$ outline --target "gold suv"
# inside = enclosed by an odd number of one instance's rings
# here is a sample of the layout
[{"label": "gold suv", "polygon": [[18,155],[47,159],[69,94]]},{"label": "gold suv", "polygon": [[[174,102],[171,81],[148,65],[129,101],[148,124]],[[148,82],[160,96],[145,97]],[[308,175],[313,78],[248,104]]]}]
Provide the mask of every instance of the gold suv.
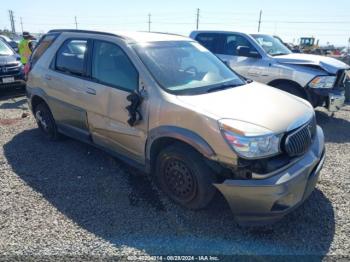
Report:
[{"label": "gold suv", "polygon": [[217,191],[221,192],[228,202],[238,223],[267,223],[279,219],[305,200],[314,189],[324,160],[324,138],[322,129],[316,125],[314,110],[307,101],[271,87],[244,79],[229,68],[214,55],[195,41],[185,37],[169,34],[136,32],[115,34],[80,30],[52,30],[42,37],[31,58],[27,86],[28,101],[39,127],[48,139],[56,140],[60,133],[75,138],[103,149],[148,173],[172,200],[189,209],[201,209],[208,205]]}]

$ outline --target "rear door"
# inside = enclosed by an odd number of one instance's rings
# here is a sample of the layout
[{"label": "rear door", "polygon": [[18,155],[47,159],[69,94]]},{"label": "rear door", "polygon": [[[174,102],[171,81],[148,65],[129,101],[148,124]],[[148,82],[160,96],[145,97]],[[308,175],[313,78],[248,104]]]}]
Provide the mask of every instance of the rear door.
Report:
[{"label": "rear door", "polygon": [[106,102],[108,95],[106,88],[102,86],[91,86],[91,82],[88,75],[88,67],[92,45],[92,41],[86,38],[68,38],[62,44],[58,50],[50,66],[50,70],[45,75],[47,86],[46,90],[50,101],[50,107],[60,129],[79,139],[89,139],[89,133],[87,113],[88,111],[103,115],[106,114],[107,108]]},{"label": "rear door", "polygon": [[108,99],[105,100],[106,114],[99,114],[92,111],[88,111],[88,120],[92,136],[95,143],[118,152],[141,163],[144,163],[144,153],[148,127],[148,110],[147,101],[143,102],[140,111],[143,117],[143,121],[134,126],[128,125],[129,114],[126,108],[130,103],[126,97],[139,88],[139,73],[124,49],[118,44],[106,41],[98,40],[94,40],[93,47],[91,69],[91,73],[92,84],[100,89],[105,89],[108,94]]}]

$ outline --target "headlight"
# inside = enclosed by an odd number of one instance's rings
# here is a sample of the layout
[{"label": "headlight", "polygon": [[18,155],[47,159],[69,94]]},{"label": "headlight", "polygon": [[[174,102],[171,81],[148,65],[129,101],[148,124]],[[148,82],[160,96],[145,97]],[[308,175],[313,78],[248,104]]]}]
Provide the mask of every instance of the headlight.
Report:
[{"label": "headlight", "polygon": [[274,134],[268,129],[245,122],[236,120],[228,119],[219,119],[219,124],[222,134],[227,142],[236,153],[240,156],[244,158],[250,159],[261,158],[275,155],[280,152],[280,142],[282,135],[280,134]]},{"label": "headlight", "polygon": [[309,87],[312,88],[333,88],[334,85],[336,80],[336,76],[317,76],[319,77],[315,77],[309,84]]}]

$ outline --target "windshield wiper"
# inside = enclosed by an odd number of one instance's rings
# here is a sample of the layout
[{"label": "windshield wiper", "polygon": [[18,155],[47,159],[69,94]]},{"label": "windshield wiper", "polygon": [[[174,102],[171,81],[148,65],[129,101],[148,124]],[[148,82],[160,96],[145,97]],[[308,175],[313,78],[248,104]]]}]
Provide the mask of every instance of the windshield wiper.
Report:
[{"label": "windshield wiper", "polygon": [[230,88],[231,88],[243,85],[244,84],[222,84],[222,85],[210,88],[206,91],[207,93],[223,90]]}]

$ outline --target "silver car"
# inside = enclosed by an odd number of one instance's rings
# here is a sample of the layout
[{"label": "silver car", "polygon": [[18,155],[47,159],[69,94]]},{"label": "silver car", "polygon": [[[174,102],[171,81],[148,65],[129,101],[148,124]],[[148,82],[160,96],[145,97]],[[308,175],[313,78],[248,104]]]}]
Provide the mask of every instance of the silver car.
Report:
[{"label": "silver car", "polygon": [[272,36],[261,34],[255,34],[249,35],[244,33],[220,31],[193,31],[190,36],[215,54],[236,72],[249,79],[267,84],[307,100],[315,107],[319,106],[323,106],[327,107],[329,111],[333,112],[338,110],[343,106],[345,99],[344,87],[346,79],[346,70],[350,69],[348,65],[342,62],[332,58],[307,54],[299,54],[293,53],[278,40]]}]

